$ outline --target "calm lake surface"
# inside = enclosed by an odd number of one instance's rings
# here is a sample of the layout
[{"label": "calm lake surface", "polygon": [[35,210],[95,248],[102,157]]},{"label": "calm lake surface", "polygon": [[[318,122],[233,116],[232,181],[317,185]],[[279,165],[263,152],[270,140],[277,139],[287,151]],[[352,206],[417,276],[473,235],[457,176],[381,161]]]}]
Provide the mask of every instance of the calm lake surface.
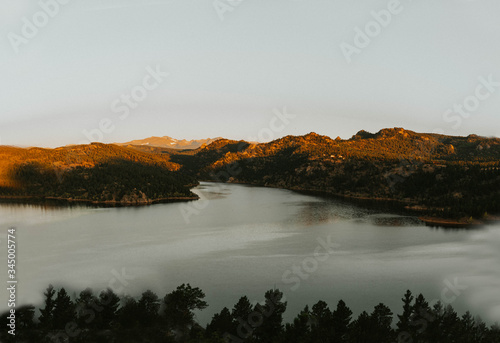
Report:
[{"label": "calm lake surface", "polygon": [[[6,237],[9,226],[16,226],[18,250],[18,305],[29,303],[41,305],[45,288],[51,282],[56,288],[63,286],[71,293],[90,287],[97,291],[109,286],[120,293],[138,296],[148,288],[162,297],[184,282],[199,287],[205,292],[209,307],[198,314],[199,323],[204,324],[225,306],[231,308],[243,294],[256,303],[262,301],[266,290],[276,287],[284,291],[288,301],[286,320],[292,319],[306,304],[312,305],[319,300],[325,300],[334,308],[339,299],[343,299],[356,315],[363,310],[371,311],[379,302],[385,303],[396,313],[401,313],[401,299],[406,289],[424,294],[428,300],[437,299],[450,303],[462,314],[467,309],[489,321],[500,320],[500,227],[499,223],[472,230],[447,230],[425,227],[414,218],[364,208],[338,200],[296,193],[291,191],[231,184],[203,183],[194,190],[203,200],[187,203],[173,203],[131,208],[47,207],[41,206],[0,204],[1,243],[0,272],[6,280]],[[0,311],[7,308],[7,287],[0,287]],[[329,255],[323,246],[330,242]]]}]

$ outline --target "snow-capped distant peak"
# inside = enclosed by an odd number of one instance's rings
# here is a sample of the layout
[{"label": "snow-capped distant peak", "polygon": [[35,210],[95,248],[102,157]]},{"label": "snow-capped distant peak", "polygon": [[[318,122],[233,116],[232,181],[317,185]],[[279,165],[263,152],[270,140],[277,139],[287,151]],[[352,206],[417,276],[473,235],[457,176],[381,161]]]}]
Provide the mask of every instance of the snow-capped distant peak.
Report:
[{"label": "snow-capped distant peak", "polygon": [[221,138],[219,137],[212,139],[208,138],[199,140],[186,140],[184,139],[180,140],[172,138],[168,136],[158,137],[155,136],[144,139],[136,140],[124,143],[115,143],[121,145],[138,145],[156,147],[161,147],[177,149],[195,149],[205,144],[209,144],[214,141]]}]

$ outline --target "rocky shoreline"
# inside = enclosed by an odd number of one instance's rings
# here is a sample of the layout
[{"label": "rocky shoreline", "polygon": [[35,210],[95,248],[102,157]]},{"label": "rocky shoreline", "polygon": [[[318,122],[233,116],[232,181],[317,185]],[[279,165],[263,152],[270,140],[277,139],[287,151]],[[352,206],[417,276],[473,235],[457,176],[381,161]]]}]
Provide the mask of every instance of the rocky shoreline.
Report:
[{"label": "rocky shoreline", "polygon": [[5,202],[24,203],[38,203],[47,201],[52,202],[59,202],[69,204],[86,204],[105,207],[119,207],[142,206],[150,205],[160,203],[180,202],[198,200],[200,196],[180,197],[171,197],[150,199],[148,198],[145,199],[141,198],[134,200],[111,200],[99,201],[87,199],[80,199],[59,197],[37,196],[0,196],[0,200]]}]

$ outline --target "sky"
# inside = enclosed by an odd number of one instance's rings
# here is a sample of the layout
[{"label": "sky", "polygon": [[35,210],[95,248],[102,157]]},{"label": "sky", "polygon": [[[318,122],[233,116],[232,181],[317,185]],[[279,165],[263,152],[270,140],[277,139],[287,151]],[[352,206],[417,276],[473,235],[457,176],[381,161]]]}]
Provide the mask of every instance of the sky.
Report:
[{"label": "sky", "polygon": [[420,132],[436,132],[454,135],[500,136],[500,2],[496,0],[355,0],[80,0],[3,0],[0,5],[0,144],[8,145],[53,147],[93,141],[122,142],[154,136],[169,136],[179,139],[195,139],[211,137],[267,141],[290,134],[299,135],[315,132],[333,137],[349,138],[361,129],[374,132],[387,127],[401,127]]}]

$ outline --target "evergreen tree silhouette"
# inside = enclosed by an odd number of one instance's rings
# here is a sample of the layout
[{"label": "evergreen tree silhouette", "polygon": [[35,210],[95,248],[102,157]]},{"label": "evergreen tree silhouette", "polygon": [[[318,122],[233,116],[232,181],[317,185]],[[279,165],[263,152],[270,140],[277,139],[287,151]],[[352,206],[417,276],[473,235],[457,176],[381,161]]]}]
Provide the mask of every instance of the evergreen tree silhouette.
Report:
[{"label": "evergreen tree silhouette", "polygon": [[66,325],[74,322],[76,323],[75,307],[70,297],[66,292],[65,288],[61,288],[58,292],[56,298],[54,302],[53,319],[53,325],[54,329],[59,330],[64,330],[66,327]]},{"label": "evergreen tree silhouette", "polygon": [[44,330],[51,330],[53,327],[53,320],[54,300],[54,296],[56,292],[51,284],[50,284],[44,293],[45,299],[44,298],[45,307],[39,309],[41,314],[39,317],[40,327]]}]

